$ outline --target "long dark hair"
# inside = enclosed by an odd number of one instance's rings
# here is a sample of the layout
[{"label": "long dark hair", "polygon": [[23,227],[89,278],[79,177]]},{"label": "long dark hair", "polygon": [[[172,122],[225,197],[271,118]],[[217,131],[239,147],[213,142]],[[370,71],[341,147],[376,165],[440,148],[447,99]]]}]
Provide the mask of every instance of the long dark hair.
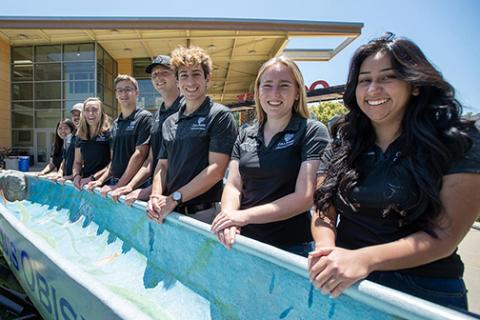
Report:
[{"label": "long dark hair", "polygon": [[[396,37],[391,33],[387,33],[381,37],[374,39],[357,49],[351,61],[344,99],[345,105],[350,111],[336,122],[332,129],[333,141],[331,145],[333,154],[325,180],[315,194],[316,205],[319,210],[326,212],[337,192],[348,194],[358,181],[358,158],[375,144],[376,136],[370,120],[360,109],[356,99],[356,90],[360,68],[366,58],[379,52],[385,53],[389,56],[397,77],[411,84],[412,88],[418,89],[419,94],[410,98],[401,125],[401,133],[403,144],[400,155],[405,158],[405,164],[413,177],[419,191],[416,203],[399,214],[399,226],[414,222],[423,230],[434,236],[433,227],[442,207],[439,194],[442,184],[442,178],[454,158],[462,155],[472,146],[472,140],[462,131],[469,125],[460,119],[462,106],[455,98],[454,88],[443,78],[441,74],[429,61],[417,45],[410,40]],[[400,208],[385,208],[386,214],[392,213],[387,211],[400,211]],[[347,203],[354,209],[353,203]]]},{"label": "long dark hair", "polygon": [[63,139],[58,135],[58,129],[59,127],[62,122],[62,120],[60,120],[56,125],[54,142],[53,147],[53,155],[57,155],[55,156],[62,154],[63,143]]}]

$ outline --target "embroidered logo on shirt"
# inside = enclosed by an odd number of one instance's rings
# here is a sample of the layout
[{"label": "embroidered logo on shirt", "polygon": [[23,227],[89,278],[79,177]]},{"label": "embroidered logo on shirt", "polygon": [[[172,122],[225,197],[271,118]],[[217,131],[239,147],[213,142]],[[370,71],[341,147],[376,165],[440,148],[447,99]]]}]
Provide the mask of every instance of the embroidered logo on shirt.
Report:
[{"label": "embroidered logo on shirt", "polygon": [[277,145],[276,150],[286,148],[293,145],[295,141],[294,139],[295,135],[296,134],[288,133],[286,134],[285,134],[283,138],[283,142],[279,142]]},{"label": "embroidered logo on shirt", "polygon": [[132,131],[134,130],[136,121],[131,121],[128,125],[125,130],[128,131]]},{"label": "embroidered logo on shirt", "polygon": [[204,130],[206,128],[205,117],[199,117],[196,122],[192,125],[191,130]]},{"label": "embroidered logo on shirt", "polygon": [[98,142],[102,142],[107,141],[107,136],[102,134],[103,135],[97,136],[96,141]]}]

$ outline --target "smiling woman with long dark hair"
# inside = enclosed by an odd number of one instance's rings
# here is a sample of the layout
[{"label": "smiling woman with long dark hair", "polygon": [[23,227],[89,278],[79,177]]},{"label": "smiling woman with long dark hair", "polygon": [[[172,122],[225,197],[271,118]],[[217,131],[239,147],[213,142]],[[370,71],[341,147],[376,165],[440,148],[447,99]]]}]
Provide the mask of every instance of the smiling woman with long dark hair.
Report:
[{"label": "smiling woman with long dark hair", "polygon": [[318,185],[315,197],[317,210],[312,222],[312,231],[317,249],[309,256],[309,268],[312,281],[322,292],[337,296],[356,281],[366,278],[437,303],[467,309],[466,290],[463,281],[463,265],[455,249],[480,213],[480,140],[478,131],[471,124],[460,119],[462,106],[455,98],[454,89],[412,41],[389,33],[360,47],[354,55],[351,62],[344,100],[350,112],[337,121],[333,128],[333,139],[320,163]]},{"label": "smiling woman with long dark hair", "polygon": [[62,123],[61,119],[57,124],[55,131],[55,136],[51,151],[50,160],[46,167],[37,173],[35,174],[38,176],[43,176],[49,174],[56,174],[57,170],[59,170],[63,159],[63,144],[65,136],[63,128],[60,127]]}]

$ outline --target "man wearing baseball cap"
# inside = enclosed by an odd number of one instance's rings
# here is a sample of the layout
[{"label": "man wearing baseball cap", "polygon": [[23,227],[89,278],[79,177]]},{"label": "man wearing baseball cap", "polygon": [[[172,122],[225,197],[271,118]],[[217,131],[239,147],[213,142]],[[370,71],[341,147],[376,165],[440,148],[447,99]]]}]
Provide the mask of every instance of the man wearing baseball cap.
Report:
[{"label": "man wearing baseball cap", "polygon": [[211,223],[217,211],[223,188],[222,181],[237,134],[237,127],[232,113],[227,107],[214,102],[207,94],[207,89],[211,78],[212,66],[212,61],[209,55],[200,47],[193,46],[188,48],[180,47],[171,52],[172,66],[176,74],[178,86],[186,101],[181,104],[178,112],[173,114],[165,120],[162,130],[163,136],[149,202],[147,211],[149,218],[160,223],[170,212],[175,211],[206,223]]},{"label": "man wearing baseball cap", "polygon": [[76,104],[72,106],[71,113],[71,119],[74,123],[76,127],[78,127],[80,120],[81,113],[83,109],[83,103],[76,103]]},{"label": "man wearing baseball cap", "polygon": [[163,55],[159,55],[153,59],[151,64],[146,67],[145,72],[151,75],[152,86],[158,91],[163,99],[163,102],[154,116],[154,122],[152,123],[149,154],[142,167],[126,186],[116,189],[111,194],[112,198],[117,199],[122,195],[126,195],[126,203],[130,204],[137,200],[148,200],[151,190],[151,181],[158,159],[157,159],[160,149],[162,137],[162,126],[165,119],[177,111],[182,102],[182,98],[179,93],[177,86],[175,74],[171,68],[170,57]]}]

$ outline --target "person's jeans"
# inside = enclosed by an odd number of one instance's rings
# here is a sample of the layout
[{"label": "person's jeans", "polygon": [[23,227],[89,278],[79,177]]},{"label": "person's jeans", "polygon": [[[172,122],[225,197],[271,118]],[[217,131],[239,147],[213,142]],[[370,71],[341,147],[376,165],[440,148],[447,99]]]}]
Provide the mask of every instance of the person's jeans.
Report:
[{"label": "person's jeans", "polygon": [[388,272],[374,272],[367,277],[367,279],[380,284],[438,304],[464,312],[468,310],[467,291],[463,279],[459,278],[436,278],[410,275],[392,271]]}]

